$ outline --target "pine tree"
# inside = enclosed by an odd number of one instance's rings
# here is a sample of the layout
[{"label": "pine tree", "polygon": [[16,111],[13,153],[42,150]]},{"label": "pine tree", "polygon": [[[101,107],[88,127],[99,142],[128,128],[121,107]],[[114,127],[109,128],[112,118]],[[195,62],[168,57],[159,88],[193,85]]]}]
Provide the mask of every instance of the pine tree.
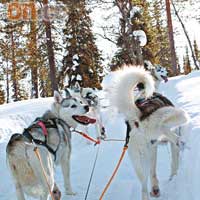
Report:
[{"label": "pine tree", "polygon": [[11,73],[12,89],[13,93],[12,97],[13,101],[17,101],[27,99],[28,97],[28,95],[25,86],[21,80],[25,78],[24,69],[24,62],[25,58],[24,56],[25,54],[23,46],[24,45],[21,40],[20,33],[21,27],[17,27],[16,25],[11,25],[9,28],[9,33],[11,44],[11,58],[12,68]]},{"label": "pine tree", "polygon": [[149,60],[153,64],[159,64],[163,66],[168,68],[170,72],[171,64],[171,57],[169,43],[168,34],[168,30],[166,24],[166,17],[163,17],[162,13],[165,12],[165,5],[163,1],[164,0],[156,0],[150,3],[149,1],[145,0],[133,0],[134,7],[135,6],[140,8],[140,16],[139,20],[135,21],[138,23],[134,23],[134,29],[139,29],[143,30],[146,34],[147,38],[147,43],[142,49],[144,60]]},{"label": "pine tree", "polygon": [[3,74],[1,70],[0,79],[0,104],[4,104],[5,102],[5,92],[3,88],[2,81],[4,81]]},{"label": "pine tree", "polygon": [[163,14],[165,4],[164,6],[163,0],[155,0],[153,3],[153,11],[152,9],[153,15],[153,23],[155,28],[155,32],[153,36],[154,49],[154,62],[152,63],[158,63],[161,65],[167,67],[170,71],[171,69],[171,58],[169,42],[168,35],[168,31],[166,25],[166,18],[163,18],[162,12]]},{"label": "pine tree", "polygon": [[170,0],[165,0],[166,4],[167,21],[168,30],[169,40],[170,45],[171,59],[171,63],[172,67],[173,75],[177,75],[177,70],[176,53],[175,48],[174,37],[173,26],[171,12],[171,4]]},{"label": "pine tree", "polygon": [[198,47],[197,42],[195,39],[193,44],[194,52],[197,62],[198,61],[200,61],[200,52]]},{"label": "pine tree", "polygon": [[191,66],[190,59],[188,51],[188,47],[186,45],[186,55],[184,59],[184,72],[186,75],[190,73],[192,70]]},{"label": "pine tree", "polygon": [[[10,88],[10,70],[9,66],[10,62],[10,56],[9,37],[5,33],[1,33],[0,46],[0,56],[1,64],[0,62],[1,68],[1,72],[2,74],[0,79],[1,81],[5,80],[5,82],[6,94],[4,91],[4,96],[6,96],[6,100],[7,104],[10,100],[10,94],[9,96]],[[4,98],[1,99],[4,99],[5,97]]]},{"label": "pine tree", "polygon": [[141,65],[143,64],[143,58],[140,43],[136,37],[134,37],[134,30],[137,30],[138,24],[137,24],[140,19],[141,16],[139,12],[135,12],[134,6],[132,1],[128,0],[120,1],[122,0],[116,0],[114,1],[118,8],[120,13],[118,38],[117,39],[117,45],[118,49],[113,58],[111,62],[111,67],[110,65],[111,70],[115,70],[120,67],[124,64]]},{"label": "pine tree", "polygon": [[30,54],[29,61],[31,72],[31,85],[32,83],[31,92],[31,97],[34,98],[38,98],[38,66],[39,68],[37,60],[38,55],[37,48],[37,37],[36,26],[37,28],[36,20],[35,22],[34,20],[30,22],[30,34],[28,47]]},{"label": "pine tree", "polygon": [[66,49],[65,48],[66,53],[63,60],[63,65],[59,72],[58,80],[60,88],[63,88],[66,83],[66,78],[68,82],[68,86],[73,86],[77,82],[83,87],[90,87],[101,88],[100,83],[102,79],[101,74],[102,76],[102,65],[101,63],[102,59],[95,43],[95,39],[92,33],[91,26],[92,26],[90,17],[89,16],[90,11],[86,9],[86,4],[85,0],[77,1],[72,1],[68,0],[66,3],[68,7],[69,13],[68,19],[66,22],[64,30],[63,29],[65,39]]}]

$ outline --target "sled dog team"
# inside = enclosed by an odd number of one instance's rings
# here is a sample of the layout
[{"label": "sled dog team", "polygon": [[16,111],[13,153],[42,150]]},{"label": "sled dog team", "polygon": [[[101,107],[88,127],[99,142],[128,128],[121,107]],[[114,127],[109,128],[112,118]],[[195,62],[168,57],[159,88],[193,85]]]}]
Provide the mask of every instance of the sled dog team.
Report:
[{"label": "sled dog team", "polygon": [[[54,91],[54,101],[50,109],[44,113],[42,117],[38,118],[28,127],[24,129],[23,133],[17,133],[12,135],[7,146],[7,158],[10,169],[16,188],[16,195],[18,200],[25,200],[25,194],[43,200],[47,200],[51,198],[55,200],[61,199],[61,194],[55,182],[54,175],[54,165],[60,165],[62,170],[65,190],[68,195],[76,195],[71,187],[70,174],[71,136],[71,130],[76,128],[79,125],[95,124],[98,138],[105,137],[105,130],[102,124],[99,99],[92,88],[80,88],[77,84],[74,88],[66,89],[64,95]],[[150,196],[157,197],[160,195],[159,183],[156,172],[157,152],[157,145],[164,140],[170,142],[172,159],[171,160],[171,177],[177,174],[179,159],[179,150],[184,145],[181,139],[181,127],[188,122],[188,116],[184,111],[176,107],[165,97],[155,92],[155,81],[160,82],[159,76],[166,81],[167,74],[160,66],[150,71],[151,73],[140,67],[130,66],[126,66],[120,70],[112,72],[116,78],[112,82],[112,88],[107,96],[110,101],[110,106],[117,108],[118,112],[122,113],[127,127],[126,133],[130,136],[128,152],[134,168],[142,187],[142,200],[149,200],[149,194],[147,186],[148,179],[150,178],[151,186]],[[36,148],[40,153],[40,163],[35,153]],[[41,162],[44,169],[45,170],[41,170]],[[51,190],[52,197],[50,197],[49,190]],[[46,177],[42,172],[45,171]],[[148,69],[148,64],[145,68]]]}]

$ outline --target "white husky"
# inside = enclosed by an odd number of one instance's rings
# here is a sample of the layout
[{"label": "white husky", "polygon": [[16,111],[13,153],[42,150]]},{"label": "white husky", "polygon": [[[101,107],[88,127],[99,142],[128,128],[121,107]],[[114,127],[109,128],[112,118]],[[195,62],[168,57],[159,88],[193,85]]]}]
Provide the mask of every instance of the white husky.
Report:
[{"label": "white husky", "polygon": [[162,66],[158,64],[154,65],[151,65],[153,64],[149,61],[145,60],[144,63],[144,68],[148,71],[150,72],[154,79],[155,83],[155,89],[157,90],[159,87],[160,83],[164,80],[165,83],[168,82],[168,73],[166,69],[167,68],[165,68]]},{"label": "white husky", "polygon": [[[151,194],[155,197],[159,196],[159,189],[158,180],[156,174],[156,161],[157,143],[154,141],[158,141],[161,135],[163,135],[170,141],[171,141],[175,150],[173,156],[171,173],[172,175],[176,174],[178,166],[178,149],[182,143],[181,142],[177,134],[175,134],[174,129],[188,122],[188,116],[183,110],[170,106],[164,106],[155,110],[145,118],[141,119],[143,114],[136,104],[136,102],[145,102],[148,98],[152,98],[155,89],[154,86],[154,81],[151,75],[143,69],[133,66],[129,67],[125,67],[121,70],[114,72],[117,79],[111,87],[112,89],[112,94],[110,94],[111,105],[117,107],[118,111],[124,114],[129,134],[130,134],[130,139],[128,152],[134,167],[142,186],[142,200],[148,200],[149,198],[147,186],[148,178],[150,177],[152,188]],[[170,105],[169,101],[166,102]]]},{"label": "white husky", "polygon": [[[70,88],[71,93],[72,91],[73,96],[77,96],[78,98],[82,99],[83,102],[88,105],[90,109],[89,112],[89,116],[90,116],[96,119],[95,127],[96,131],[96,137],[98,138],[102,138],[102,139],[106,137],[105,134],[105,129],[102,122],[101,111],[100,106],[101,108],[100,101],[100,100],[97,94],[97,92],[95,88],[83,88],[77,83],[76,82],[75,86]],[[87,127],[83,127],[87,130],[84,131],[88,132]]]},{"label": "white husky", "polygon": [[[7,146],[7,159],[15,182],[17,198],[19,200],[25,200],[24,192],[28,195],[32,196],[41,200],[45,200],[49,199],[49,185],[55,200],[59,200],[60,198],[56,193],[57,190],[55,185],[54,176],[54,164],[60,164],[62,169],[65,189],[67,194],[72,195],[76,194],[72,190],[70,180],[70,165],[71,143],[71,136],[70,127],[76,128],[79,123],[86,125],[90,123],[95,123],[95,120],[89,118],[85,115],[89,110],[88,105],[82,104],[80,100],[71,96],[68,92],[65,99],[57,92],[54,93],[54,102],[52,105],[51,110],[47,111],[44,115],[31,125],[21,134],[13,134]],[[41,164],[36,156],[34,152],[36,146],[39,150],[43,167],[47,177],[47,182],[44,175]]]}]

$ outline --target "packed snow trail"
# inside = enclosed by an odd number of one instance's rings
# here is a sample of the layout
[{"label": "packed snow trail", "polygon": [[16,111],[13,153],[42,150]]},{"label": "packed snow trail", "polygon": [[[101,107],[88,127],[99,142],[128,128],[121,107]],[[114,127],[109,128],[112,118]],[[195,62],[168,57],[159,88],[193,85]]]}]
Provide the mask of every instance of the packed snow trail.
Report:
[{"label": "packed snow trail", "polygon": [[[199,200],[200,193],[199,189],[200,181],[200,107],[200,72],[194,72],[187,76],[182,76],[171,78],[169,82],[161,85],[160,91],[178,106],[186,110],[189,114],[191,118],[191,127],[186,138],[187,148],[181,154],[181,158],[180,169],[177,176],[171,181],[169,181],[170,167],[170,153],[168,145],[159,146],[158,159],[158,177],[160,182],[161,196],[156,200]],[[53,98],[31,100],[0,106],[0,200],[16,200],[15,189],[6,162],[5,150],[7,141],[12,133],[16,132],[20,132],[33,121],[37,117],[42,115],[50,106]],[[63,181],[61,173],[61,169],[57,166],[56,173],[56,181],[62,192],[62,199],[71,200],[84,200],[85,194],[92,169],[97,147],[91,144],[89,146],[84,138],[74,133],[72,143],[71,177],[73,189],[78,194],[74,196],[67,196],[64,194]],[[94,174],[88,196],[88,200],[98,200],[104,187],[109,179],[116,165],[124,145],[124,142],[102,142],[100,146],[100,150]],[[141,200],[140,183],[136,176],[127,154],[126,154],[117,174],[104,198],[106,200]],[[103,114],[103,118],[108,138],[125,138],[125,126],[123,120],[120,116],[112,120],[109,111],[104,109]],[[90,130],[95,137],[93,126]],[[32,200],[29,196],[27,200]]]}]

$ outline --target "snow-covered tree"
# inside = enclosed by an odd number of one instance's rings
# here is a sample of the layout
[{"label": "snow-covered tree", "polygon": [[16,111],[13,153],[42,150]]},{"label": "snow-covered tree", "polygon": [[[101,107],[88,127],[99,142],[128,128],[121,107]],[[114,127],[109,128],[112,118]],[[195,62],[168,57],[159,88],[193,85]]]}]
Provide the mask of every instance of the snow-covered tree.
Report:
[{"label": "snow-covered tree", "polygon": [[165,11],[165,2],[164,4],[163,0],[155,0],[153,3],[152,16],[153,24],[154,30],[153,28],[154,33],[152,33],[153,37],[153,42],[154,48],[152,49],[153,55],[153,59],[154,59],[153,63],[159,63],[163,66],[167,67],[170,71],[171,69],[171,58],[169,42],[168,36],[168,32],[166,20],[167,20],[165,16],[163,16],[163,14]]},{"label": "snow-covered tree", "polygon": [[83,87],[91,87],[100,88],[100,84],[102,77],[101,78],[103,69],[101,61],[102,59],[95,43],[95,39],[92,32],[91,27],[92,27],[91,20],[89,16],[90,11],[86,9],[86,4],[85,0],[77,1],[71,1],[69,0],[65,2],[68,7],[69,12],[68,14],[68,18],[66,22],[64,30],[63,29],[64,35],[64,42],[66,46],[65,53],[63,61],[63,65],[60,70],[58,78],[60,89],[68,82],[68,86],[73,86],[77,82]]},{"label": "snow-covered tree", "polygon": [[[111,70],[115,70],[120,67],[124,64],[130,64],[139,65],[143,64],[143,59],[139,38],[138,40],[138,35],[134,35],[134,31],[136,31],[136,29],[136,25],[141,16],[139,10],[133,6],[133,2],[128,0],[120,1],[122,0],[114,0],[114,4],[118,7],[120,15],[119,30],[117,38],[117,45],[118,49],[113,58],[111,64]],[[138,30],[141,30],[138,26],[139,29],[137,29]]]}]

